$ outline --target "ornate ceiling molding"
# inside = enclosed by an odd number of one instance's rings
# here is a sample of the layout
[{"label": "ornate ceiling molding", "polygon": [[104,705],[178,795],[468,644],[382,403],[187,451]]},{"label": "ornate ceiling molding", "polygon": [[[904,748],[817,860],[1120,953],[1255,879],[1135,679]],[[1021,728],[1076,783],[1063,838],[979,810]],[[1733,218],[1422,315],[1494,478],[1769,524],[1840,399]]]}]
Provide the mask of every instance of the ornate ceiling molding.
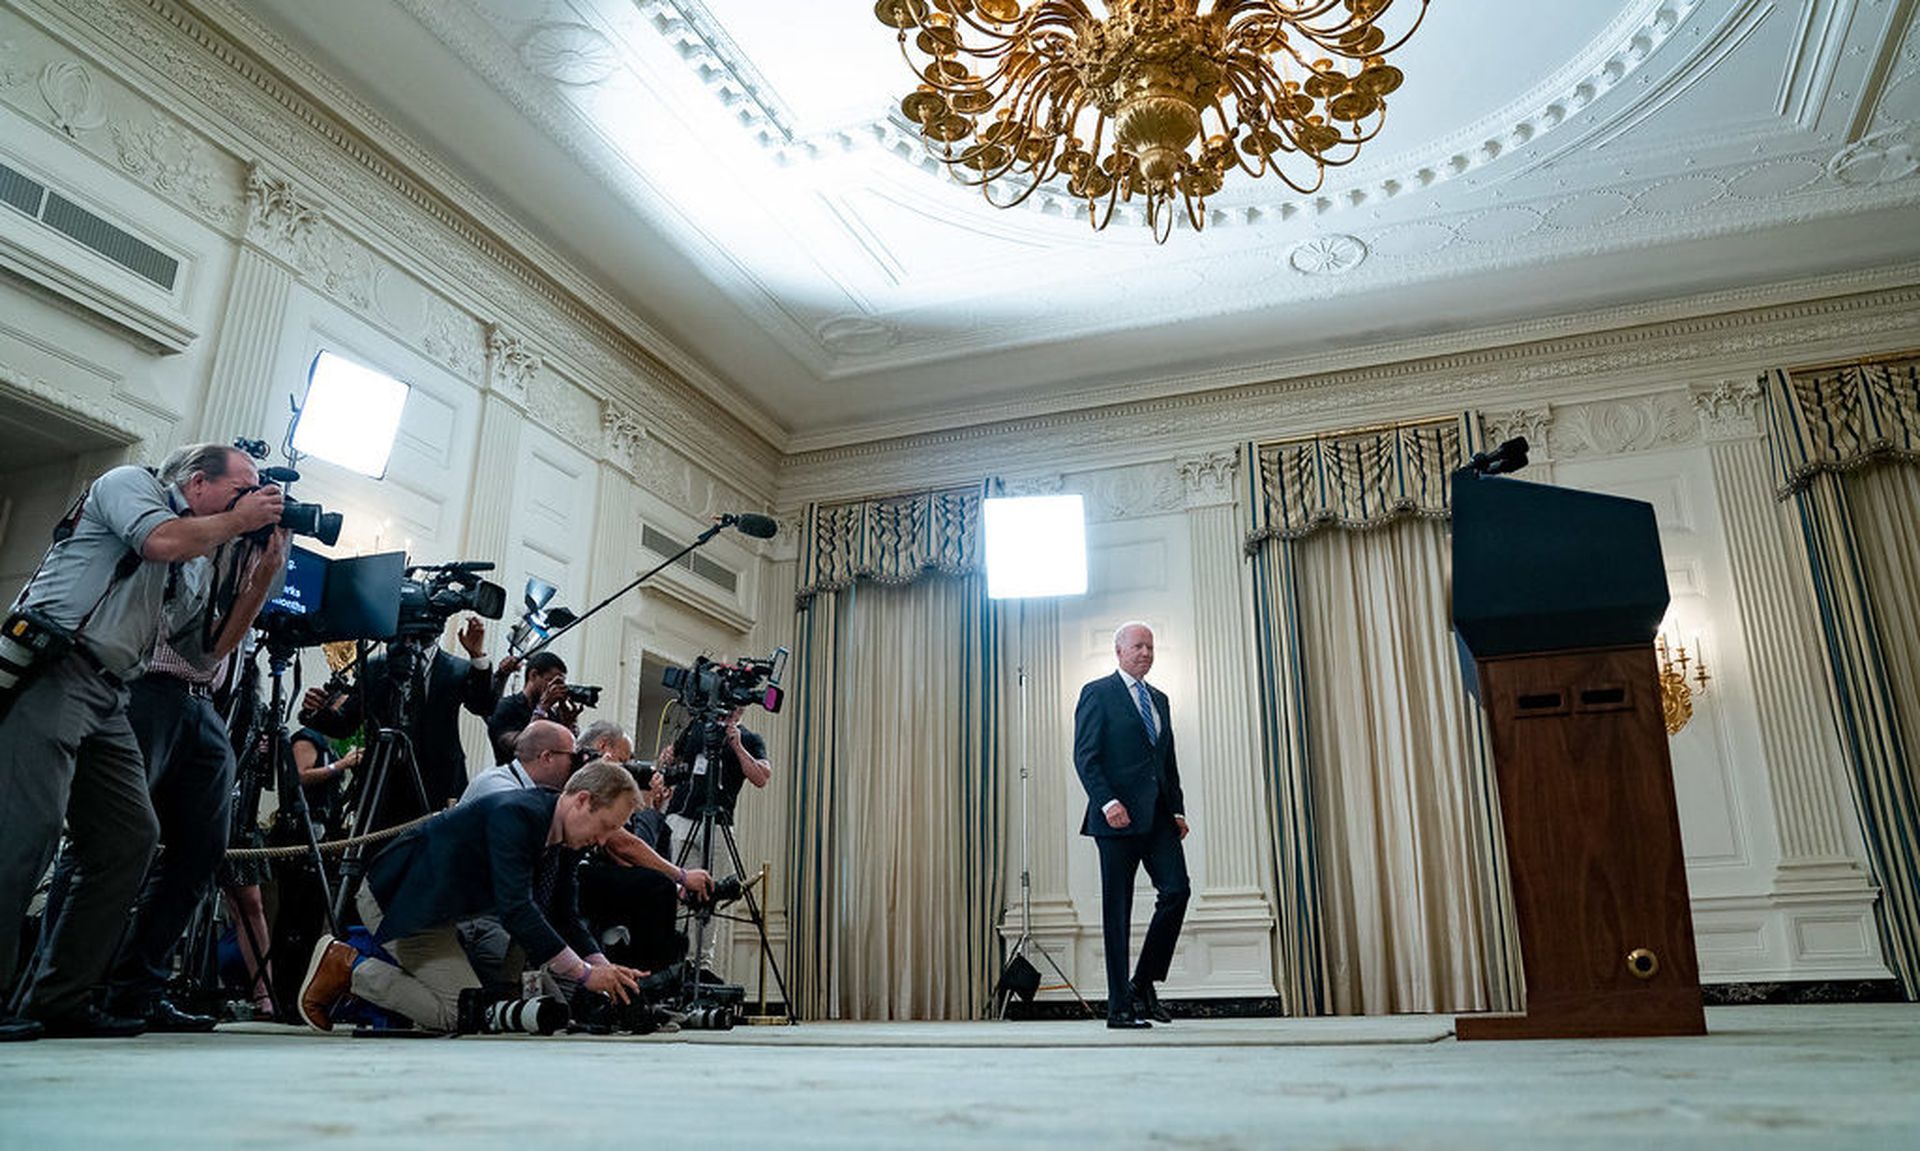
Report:
[{"label": "ornate ceiling molding", "polygon": [[[77,18],[123,45],[144,45],[136,57],[200,99],[236,118],[273,146],[316,161],[358,226],[371,230],[415,260],[435,262],[433,279],[465,286],[486,298],[467,302],[478,312],[511,312],[526,326],[539,327],[551,354],[572,360],[582,377],[621,396],[663,425],[681,429],[691,450],[726,462],[741,476],[768,475],[778,429],[750,400],[689,356],[465,181],[265,27],[237,0],[192,0],[197,10],[218,21],[218,34],[168,0],[125,5],[102,0],[63,0]],[[138,8],[198,48],[190,54],[160,39]],[[281,83],[281,75],[295,79],[298,90]],[[273,70],[261,69],[250,57],[266,60]],[[205,66],[211,61],[224,67],[218,75]],[[256,95],[273,110],[255,107]]]},{"label": "ornate ceiling molding", "polygon": [[1909,267],[1903,287],[1605,330],[1317,373],[1169,394],[1154,399],[1073,410],[788,455],[782,462],[781,500],[795,502],[910,483],[944,485],[1021,467],[1022,460],[1047,460],[1054,469],[1112,456],[1118,444],[1137,457],[1213,448],[1245,439],[1251,428],[1263,433],[1303,432],[1362,419],[1483,407],[1498,410],[1535,401],[1547,388],[1564,397],[1562,404],[1582,402],[1580,393],[1647,394],[1649,387],[1684,382],[1694,370],[1718,379],[1751,363],[1755,371],[1782,357],[1798,359],[1835,347],[1856,354],[1878,348],[1908,346],[1920,322],[1920,268]]}]

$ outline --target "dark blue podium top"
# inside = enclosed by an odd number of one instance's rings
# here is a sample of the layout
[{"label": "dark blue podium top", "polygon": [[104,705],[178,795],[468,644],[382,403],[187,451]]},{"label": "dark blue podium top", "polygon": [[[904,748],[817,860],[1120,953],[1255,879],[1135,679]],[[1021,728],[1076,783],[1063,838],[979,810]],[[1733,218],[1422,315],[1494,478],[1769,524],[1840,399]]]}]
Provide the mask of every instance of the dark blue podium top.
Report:
[{"label": "dark blue podium top", "polygon": [[1452,476],[1452,619],[1462,645],[1476,658],[1641,644],[1652,641],[1670,600],[1653,506],[1643,501],[1477,474],[1463,468]]}]

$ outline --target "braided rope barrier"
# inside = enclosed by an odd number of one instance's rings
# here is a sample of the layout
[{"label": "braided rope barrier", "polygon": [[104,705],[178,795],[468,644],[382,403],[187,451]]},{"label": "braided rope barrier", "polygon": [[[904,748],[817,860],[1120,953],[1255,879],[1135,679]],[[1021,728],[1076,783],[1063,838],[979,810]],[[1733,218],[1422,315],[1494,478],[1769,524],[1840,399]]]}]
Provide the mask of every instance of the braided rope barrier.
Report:
[{"label": "braided rope barrier", "polygon": [[[317,846],[323,855],[339,854],[355,846],[384,842],[427,821],[432,815],[426,815],[402,824],[342,840],[323,842]],[[230,862],[295,858],[306,855],[310,849],[305,843],[279,847],[229,848],[223,857]]]}]

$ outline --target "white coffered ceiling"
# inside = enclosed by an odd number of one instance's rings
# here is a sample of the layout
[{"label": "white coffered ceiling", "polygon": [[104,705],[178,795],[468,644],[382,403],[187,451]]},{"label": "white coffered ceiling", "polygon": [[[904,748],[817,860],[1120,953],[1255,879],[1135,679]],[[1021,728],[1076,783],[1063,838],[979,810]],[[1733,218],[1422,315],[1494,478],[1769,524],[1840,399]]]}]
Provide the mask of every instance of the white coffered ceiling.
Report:
[{"label": "white coffered ceiling", "polygon": [[1313,198],[1237,175],[1217,199],[1205,233],[1179,232],[1157,249],[1138,225],[1093,233],[1071,204],[1038,195],[1022,209],[999,212],[950,182],[901,125],[894,107],[911,82],[891,32],[858,0],[252,0],[245,8],[526,222],[733,386],[745,417],[789,450],[1280,375],[1424,347],[1498,324],[1518,333],[1575,313],[1920,261],[1920,0],[1435,0],[1423,29],[1395,61],[1408,72],[1381,137]]}]

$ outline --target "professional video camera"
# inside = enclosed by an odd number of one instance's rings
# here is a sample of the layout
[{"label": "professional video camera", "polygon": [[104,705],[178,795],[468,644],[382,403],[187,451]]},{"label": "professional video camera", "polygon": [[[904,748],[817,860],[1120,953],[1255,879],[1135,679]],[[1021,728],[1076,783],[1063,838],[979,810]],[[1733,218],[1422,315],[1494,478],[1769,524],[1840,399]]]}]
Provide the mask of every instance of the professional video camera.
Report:
[{"label": "professional video camera", "polygon": [[[282,515],[277,524],[265,526],[246,536],[251,541],[264,544],[276,527],[288,529],[296,534],[314,538],[329,546],[336,544],[343,526],[342,513],[325,511],[320,504],[302,502],[287,498],[283,502]],[[279,484],[285,493],[300,477],[299,472],[291,467],[270,466],[258,468],[262,483]],[[268,459],[269,449],[265,441],[244,439],[234,440],[233,446],[258,461]]]},{"label": "professional video camera", "polygon": [[480,578],[477,573],[490,570],[496,565],[483,561],[464,561],[437,565],[418,565],[407,568],[400,589],[400,605],[397,636],[403,638],[436,636],[443,630],[449,618],[459,612],[470,611],[489,619],[501,619],[504,613],[506,593],[502,586]]},{"label": "professional video camera", "polygon": [[743,706],[757,705],[772,713],[778,712],[785,695],[780,683],[789,654],[784,646],[765,659],[742,658],[733,664],[720,663],[701,656],[690,668],[668,667],[663,671],[662,684],[678,693],[679,701],[689,712],[701,717]]}]

